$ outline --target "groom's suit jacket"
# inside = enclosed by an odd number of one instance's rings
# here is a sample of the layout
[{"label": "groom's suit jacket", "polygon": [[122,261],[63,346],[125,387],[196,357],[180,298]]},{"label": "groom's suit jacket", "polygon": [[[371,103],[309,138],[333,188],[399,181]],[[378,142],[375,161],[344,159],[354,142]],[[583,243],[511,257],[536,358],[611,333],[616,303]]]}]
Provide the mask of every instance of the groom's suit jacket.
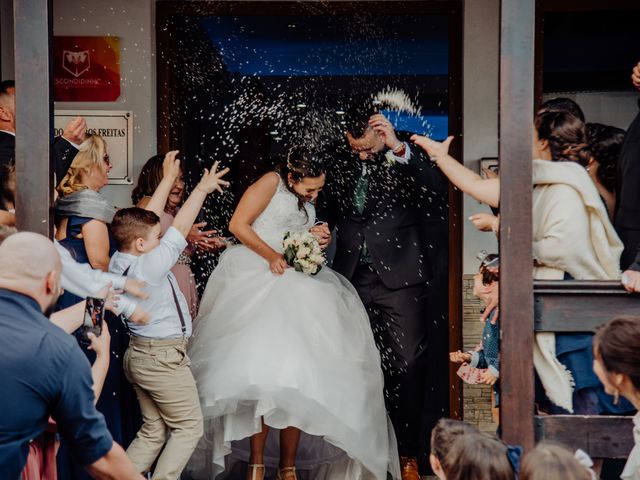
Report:
[{"label": "groom's suit jacket", "polygon": [[[428,281],[431,275],[428,257],[429,246],[425,229],[425,213],[435,199],[447,194],[448,183],[440,171],[420,148],[407,142],[412,153],[406,166],[398,161],[391,164],[385,157],[386,150],[376,155],[374,159],[363,163],[352,150],[345,139],[323,151],[323,158],[326,163],[327,177],[325,187],[318,200],[318,219],[327,221],[331,228],[335,228],[336,253],[332,267],[350,280],[359,264],[362,246],[365,241],[374,267],[385,286],[394,289],[415,285]],[[354,191],[364,163],[368,166],[369,187],[364,210],[360,215],[354,204]],[[404,142],[411,134],[404,132],[397,132],[398,138]]]}]

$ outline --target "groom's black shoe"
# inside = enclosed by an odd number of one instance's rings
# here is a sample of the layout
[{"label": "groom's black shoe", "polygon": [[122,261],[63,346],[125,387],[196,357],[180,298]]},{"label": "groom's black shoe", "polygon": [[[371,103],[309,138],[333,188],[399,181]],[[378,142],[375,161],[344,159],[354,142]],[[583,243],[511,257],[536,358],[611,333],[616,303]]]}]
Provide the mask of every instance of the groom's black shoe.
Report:
[{"label": "groom's black shoe", "polygon": [[414,457],[400,457],[401,471],[402,480],[420,480],[421,478],[419,473],[417,459]]}]

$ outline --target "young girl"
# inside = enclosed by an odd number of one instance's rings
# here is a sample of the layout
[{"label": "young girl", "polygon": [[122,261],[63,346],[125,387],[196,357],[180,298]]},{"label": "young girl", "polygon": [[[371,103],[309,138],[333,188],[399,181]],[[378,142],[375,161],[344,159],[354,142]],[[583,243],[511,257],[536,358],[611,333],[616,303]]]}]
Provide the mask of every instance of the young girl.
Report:
[{"label": "young girl", "polygon": [[[444,475],[438,477],[442,480],[515,480],[516,476],[514,465],[517,461],[508,447],[498,439],[480,433],[460,435],[453,443],[451,448],[446,456],[449,467],[443,470]],[[518,457],[519,453],[514,455]]]},{"label": "young girl", "polygon": [[432,469],[438,478],[442,480],[446,478],[444,472],[450,471],[452,466],[448,454],[454,442],[460,437],[466,434],[473,434],[480,433],[478,429],[473,425],[469,423],[457,420],[443,418],[438,421],[431,434],[431,453],[429,458]]},{"label": "young girl", "polygon": [[450,360],[455,363],[465,363],[472,367],[484,369],[479,382],[493,386],[495,407],[499,407],[499,367],[500,331],[498,315],[499,279],[498,255],[490,254],[485,256],[480,266],[479,272],[474,277],[474,287],[473,294],[484,302],[486,306],[482,319],[484,323],[481,343],[475,351],[465,352],[458,351],[450,353]]},{"label": "young girl", "polygon": [[560,445],[542,442],[524,456],[522,466],[520,480],[590,480],[595,477],[592,471],[581,464],[570,451]]}]

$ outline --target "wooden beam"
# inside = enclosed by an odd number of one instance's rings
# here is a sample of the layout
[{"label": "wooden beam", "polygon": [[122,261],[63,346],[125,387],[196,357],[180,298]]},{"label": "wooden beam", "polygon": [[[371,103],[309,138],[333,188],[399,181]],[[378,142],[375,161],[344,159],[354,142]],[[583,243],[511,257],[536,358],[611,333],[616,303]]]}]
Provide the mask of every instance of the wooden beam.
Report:
[{"label": "wooden beam", "polygon": [[562,443],[572,450],[581,449],[588,453],[593,458],[627,458],[634,445],[633,430],[633,417],[609,416],[586,416],[564,415],[553,415],[535,417],[536,441],[549,440]]},{"label": "wooden beam", "polygon": [[[462,300],[462,281],[463,267],[462,262],[463,242],[462,224],[463,214],[462,192],[450,183],[448,197],[449,208],[448,213],[448,293],[449,351],[457,351],[463,343]],[[456,140],[451,147],[454,158],[464,159],[462,135],[463,122],[462,101],[463,87],[462,83],[463,55],[463,17],[462,4],[458,2],[453,2],[449,5],[450,13],[448,17],[449,25],[449,80],[448,84],[449,100],[448,112],[449,116],[449,135],[456,136]],[[457,366],[450,362],[449,371],[449,417],[463,419],[463,393],[462,382],[457,373]]]},{"label": "wooden beam", "polygon": [[556,332],[592,332],[595,328],[616,316],[638,314],[638,295],[633,295],[626,292],[619,282],[615,281],[536,281],[534,288],[535,301],[534,314],[534,325],[536,331]]},{"label": "wooden beam", "polygon": [[17,196],[16,200],[17,226],[20,230],[29,230],[51,237],[53,232],[53,219],[51,206],[53,198],[53,158],[51,154],[53,137],[53,107],[51,81],[51,55],[52,23],[51,18],[52,4],[51,0],[14,1],[14,40],[16,95],[16,150]]},{"label": "wooden beam", "polygon": [[508,319],[501,324],[502,333],[501,354],[501,425],[505,442],[519,444],[528,449],[534,445],[534,411],[533,334],[532,227],[532,159],[531,155],[534,94],[534,44],[535,0],[503,0],[501,4],[500,47],[500,70],[499,149],[501,185],[501,227],[500,232],[501,284],[500,300],[501,318]]}]

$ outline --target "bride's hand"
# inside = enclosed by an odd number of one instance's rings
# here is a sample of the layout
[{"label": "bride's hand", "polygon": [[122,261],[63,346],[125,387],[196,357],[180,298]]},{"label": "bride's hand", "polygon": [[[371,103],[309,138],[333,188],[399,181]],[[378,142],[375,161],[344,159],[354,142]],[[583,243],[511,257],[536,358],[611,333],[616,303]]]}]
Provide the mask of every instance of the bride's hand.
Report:
[{"label": "bride's hand", "polygon": [[269,260],[269,267],[271,272],[276,275],[280,275],[284,274],[285,270],[289,267],[282,254],[274,254]]}]

